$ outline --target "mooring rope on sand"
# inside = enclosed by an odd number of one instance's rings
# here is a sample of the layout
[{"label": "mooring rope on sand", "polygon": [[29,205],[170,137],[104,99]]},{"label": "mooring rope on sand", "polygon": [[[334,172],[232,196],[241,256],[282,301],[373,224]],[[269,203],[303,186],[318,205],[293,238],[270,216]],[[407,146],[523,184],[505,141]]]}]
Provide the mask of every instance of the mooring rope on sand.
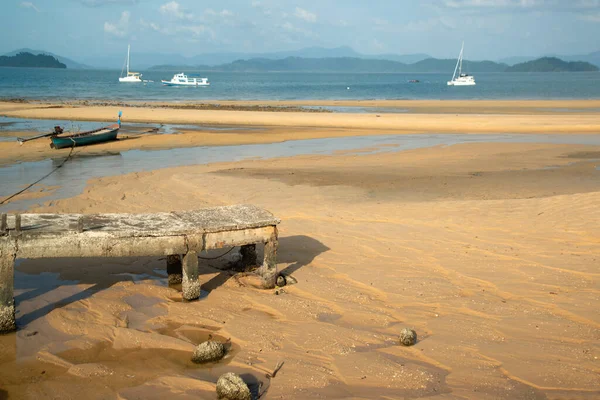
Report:
[{"label": "mooring rope on sand", "polygon": [[204,257],[198,256],[199,259],[208,260],[214,260],[223,257],[232,251],[235,247],[233,247],[227,251],[221,255],[220,255],[216,257]]},{"label": "mooring rope on sand", "polygon": [[70,151],[68,155],[61,163],[61,164],[56,167],[46,175],[27,186],[23,189],[0,201],[0,205],[2,205],[6,203],[13,198],[26,191],[33,186],[49,176],[64,165],[72,156],[74,148],[76,147],[72,146]]}]

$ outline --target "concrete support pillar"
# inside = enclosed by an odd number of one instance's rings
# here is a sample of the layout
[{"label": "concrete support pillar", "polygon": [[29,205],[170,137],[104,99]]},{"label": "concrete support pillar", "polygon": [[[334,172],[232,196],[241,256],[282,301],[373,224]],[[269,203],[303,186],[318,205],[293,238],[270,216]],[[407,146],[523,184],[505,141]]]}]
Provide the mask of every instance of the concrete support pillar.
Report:
[{"label": "concrete support pillar", "polygon": [[14,263],[16,254],[12,246],[0,244],[0,333],[4,333],[16,330],[14,296]]},{"label": "concrete support pillar", "polygon": [[277,259],[278,237],[278,231],[276,226],[269,240],[265,244],[263,265],[259,268],[257,272],[263,279],[263,284],[266,289],[274,288],[277,280]]},{"label": "concrete support pillar", "polygon": [[167,262],[168,284],[170,285],[177,284],[181,284],[183,279],[182,264],[181,255],[167,255]]},{"label": "concrete support pillar", "polygon": [[247,245],[244,245],[240,247],[241,263],[244,271],[249,267],[253,267],[257,265],[256,244],[251,244]]},{"label": "concrete support pillar", "polygon": [[190,301],[200,298],[201,287],[199,279],[198,256],[195,251],[191,251],[183,256],[182,270],[183,274],[182,285],[182,293],[183,299]]}]

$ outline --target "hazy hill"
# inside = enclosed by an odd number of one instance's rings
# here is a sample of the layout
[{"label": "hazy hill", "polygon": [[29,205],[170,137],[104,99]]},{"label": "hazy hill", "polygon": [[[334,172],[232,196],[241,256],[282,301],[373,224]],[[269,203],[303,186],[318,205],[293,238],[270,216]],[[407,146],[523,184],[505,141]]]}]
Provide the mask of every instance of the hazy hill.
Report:
[{"label": "hazy hill", "polygon": [[[583,61],[588,62],[600,68],[600,51],[596,51],[588,54],[578,55],[567,55],[547,54],[542,57],[553,57],[558,58],[565,61]],[[511,66],[519,63],[523,63],[541,58],[543,58],[539,56],[517,56],[513,57],[509,57],[498,60],[498,62],[507,64]]]},{"label": "hazy hill", "polygon": [[92,67],[79,63],[68,58],[57,55],[50,52],[38,50],[34,50],[27,48],[23,48],[4,54],[6,56],[13,56],[23,52],[30,53],[34,55],[38,55],[40,54],[52,56],[62,63],[65,64],[68,69],[91,69]]},{"label": "hazy hill", "polygon": [[599,71],[598,67],[588,62],[580,61],[567,62],[555,57],[544,57],[535,60],[517,64],[506,69],[507,72],[574,72]]},{"label": "hazy hill", "polygon": [[40,54],[40,56],[25,52],[21,52],[13,56],[0,56],[0,67],[19,67],[42,68],[59,68],[66,69],[66,65],[60,62],[52,56]]},{"label": "hazy hill", "polygon": [[[236,72],[346,72],[361,73],[365,72],[382,73],[415,72],[443,72],[451,74],[454,70],[457,60],[442,60],[430,58],[410,64],[401,63],[396,61],[347,57],[329,58],[312,58],[288,57],[284,59],[276,60],[261,58],[254,58],[247,60],[237,60],[233,62],[216,66],[199,65],[193,66],[159,65],[149,69],[156,70],[186,70]],[[489,61],[464,61],[463,70],[469,72],[502,72],[507,68],[507,64],[500,64]]]},{"label": "hazy hill", "polygon": [[[401,55],[391,54],[367,55],[356,52],[350,47],[343,46],[334,48],[311,47],[290,51],[255,53],[232,52],[214,53],[206,53],[191,57],[187,57],[177,54],[143,53],[137,53],[133,47],[131,53],[131,69],[136,70],[146,69],[156,65],[193,66],[203,65],[210,66],[218,66],[239,60],[262,59],[278,60],[290,57],[309,58],[345,58],[382,59],[407,63],[415,62],[430,57],[426,54],[417,54]],[[89,57],[82,59],[86,63],[101,68],[122,68],[126,55],[126,46],[121,54],[105,55],[94,57]]]},{"label": "hazy hill", "polygon": [[564,56],[558,58],[560,58],[566,61],[582,61],[590,63],[600,68],[600,50],[595,52],[584,55]]},{"label": "hazy hill", "polygon": [[[265,53],[241,53],[237,52],[201,54],[193,57],[187,57],[177,54],[138,53],[132,48],[131,57],[131,70],[142,71],[148,69],[168,70],[229,71],[316,71],[377,72],[436,72],[451,73],[454,69],[457,59],[436,59],[424,54],[411,54],[405,55],[389,54],[367,55],[359,53],[346,46],[332,48],[310,47],[297,50]],[[5,54],[11,56],[24,52],[36,55],[41,54],[53,56],[70,69],[97,68],[122,69],[126,55],[126,46],[121,53],[110,55],[105,54],[85,58],[83,63],[45,51],[26,49],[21,49]],[[464,61],[463,70],[468,73],[487,72],[500,72],[506,70],[507,66],[534,60],[534,57],[510,57],[500,60],[503,62],[481,61]],[[579,56],[562,56],[557,58],[566,61],[586,61],[600,67],[600,51],[585,55]]]},{"label": "hazy hill", "polygon": [[280,60],[261,59],[239,60],[232,63],[219,66],[219,69],[223,71],[240,72],[253,72],[284,71],[296,72],[300,71],[337,72],[392,72],[405,65],[394,61],[384,60],[369,60],[358,58],[345,57],[331,58],[312,58],[288,57]]},{"label": "hazy hill", "polygon": [[508,65],[509,66],[515,65],[516,64],[525,62],[533,60],[540,57],[528,56],[511,56],[513,57],[508,57],[497,60],[498,63],[503,63]]},{"label": "hazy hill", "polygon": [[[456,67],[457,59],[442,59],[428,58],[430,59],[423,60],[410,65],[410,72],[441,72],[452,73]],[[507,64],[503,64],[490,61],[474,61],[464,60],[462,67],[463,72],[471,73],[484,72],[503,72],[508,66]]]}]

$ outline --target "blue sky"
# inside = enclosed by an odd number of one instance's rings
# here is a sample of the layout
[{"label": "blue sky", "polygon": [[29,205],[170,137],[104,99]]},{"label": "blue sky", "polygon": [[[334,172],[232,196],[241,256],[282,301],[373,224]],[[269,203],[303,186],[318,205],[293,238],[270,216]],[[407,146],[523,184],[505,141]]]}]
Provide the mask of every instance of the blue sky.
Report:
[{"label": "blue sky", "polygon": [[426,53],[436,57],[454,58],[464,38],[466,59],[496,59],[509,56],[534,56],[548,54],[584,54],[600,50],[600,0],[316,0],[30,0],[1,0],[0,54],[23,47],[45,50],[76,59],[92,55],[124,53],[128,42],[138,52],[178,53],[187,56],[210,52],[265,52],[297,49],[312,46],[330,47],[349,46],[364,54],[394,53],[399,54]]}]

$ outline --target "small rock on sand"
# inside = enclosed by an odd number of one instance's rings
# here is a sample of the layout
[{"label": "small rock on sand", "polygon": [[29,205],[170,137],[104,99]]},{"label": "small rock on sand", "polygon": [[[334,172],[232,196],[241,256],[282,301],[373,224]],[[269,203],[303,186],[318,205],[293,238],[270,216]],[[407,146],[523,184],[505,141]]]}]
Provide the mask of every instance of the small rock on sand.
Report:
[{"label": "small rock on sand", "polygon": [[225,347],[222,343],[214,341],[206,341],[197,346],[194,351],[192,357],[192,361],[195,363],[203,363],[217,361],[224,357],[226,352]]},{"label": "small rock on sand", "polygon": [[286,277],[282,275],[280,275],[277,277],[276,284],[278,287],[282,287],[286,285]]},{"label": "small rock on sand", "polygon": [[415,344],[417,340],[417,333],[413,330],[408,328],[404,328],[400,333],[400,335],[399,339],[401,344],[405,346],[411,346]]},{"label": "small rock on sand", "polygon": [[245,382],[237,375],[230,372],[231,373],[226,373],[220,376],[217,382],[216,388],[218,399],[231,400],[253,400],[249,389]]}]

